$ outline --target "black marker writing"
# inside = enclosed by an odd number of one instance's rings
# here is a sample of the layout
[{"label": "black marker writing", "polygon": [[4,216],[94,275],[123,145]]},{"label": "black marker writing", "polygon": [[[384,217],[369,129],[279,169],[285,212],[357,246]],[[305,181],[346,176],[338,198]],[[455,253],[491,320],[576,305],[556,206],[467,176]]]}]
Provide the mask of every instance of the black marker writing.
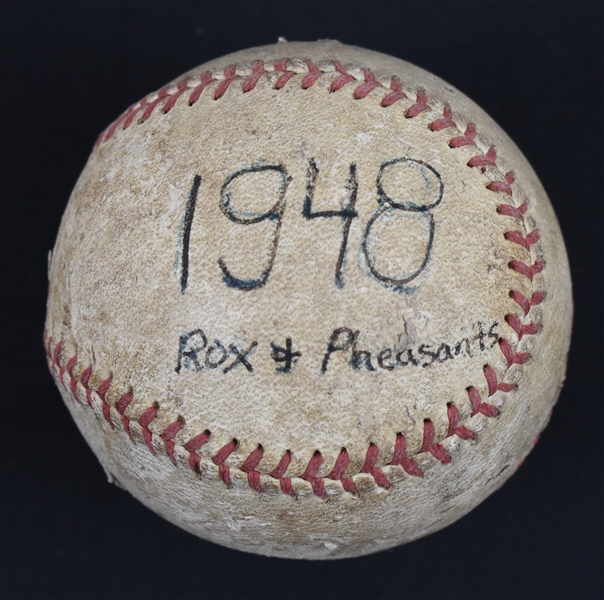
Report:
[{"label": "black marker writing", "polygon": [[[226,374],[239,365],[243,366],[249,373],[253,372],[253,367],[250,361],[250,355],[258,344],[255,340],[244,350],[239,348],[234,344],[230,344],[228,352],[220,340],[215,340],[213,344],[208,347],[207,337],[203,330],[197,329],[180,335],[177,365],[175,369],[176,373],[180,373],[182,369],[198,373],[204,369],[214,370],[227,361],[229,354],[236,358],[221,371]],[[202,361],[202,355],[205,350],[205,356]]]},{"label": "black marker writing", "polygon": [[[361,333],[345,327],[335,329],[331,335],[321,365],[321,373],[325,373],[328,369],[333,354],[337,353],[348,354],[346,363],[358,371],[373,371],[380,370],[391,371],[407,366],[427,368],[434,364],[443,363],[461,356],[472,357],[475,352],[484,352],[494,347],[499,339],[499,335],[496,329],[500,323],[494,321],[487,330],[485,323],[479,322],[474,325],[476,334],[451,343],[430,344],[424,343],[419,344],[417,348],[405,348],[400,350],[392,348],[384,348],[378,351],[359,350],[359,341]],[[374,367],[373,356],[377,357],[376,361],[378,369]]]},{"label": "black marker writing", "polygon": [[[284,166],[279,165],[255,165],[235,172],[227,177],[221,188],[221,200],[220,207],[222,211],[229,219],[235,223],[249,226],[267,220],[276,221],[270,256],[267,264],[257,278],[246,280],[235,277],[227,266],[225,259],[221,257],[218,262],[226,284],[241,290],[251,290],[263,286],[266,282],[273,267],[277,250],[283,215],[285,207],[285,194],[289,180]],[[235,179],[262,171],[272,171],[278,173],[281,178],[277,201],[267,212],[251,216],[240,213],[232,207],[232,202],[230,186]]]},{"label": "black marker writing", "polygon": [[187,288],[189,268],[189,256],[190,238],[196,203],[201,180],[201,175],[195,175],[192,187],[190,191],[186,207],[183,223],[181,259],[181,293],[184,294]]},{"label": "black marker writing", "polygon": [[335,211],[331,210],[312,212],[312,205],[316,184],[317,176],[319,172],[318,168],[314,159],[310,159],[308,168],[306,194],[303,207],[303,216],[307,219],[341,217],[343,221],[342,240],[335,270],[335,282],[338,287],[343,287],[342,273],[342,269],[345,257],[348,239],[351,223],[353,218],[358,217],[355,207],[357,199],[358,190],[357,171],[355,162],[350,164],[350,174],[346,187],[349,192],[349,199],[346,207],[339,211]]},{"label": "black marker writing", "polygon": [[275,362],[285,364],[281,367],[277,367],[277,372],[286,373],[290,372],[292,368],[292,365],[301,354],[300,352],[292,350],[292,339],[288,337],[286,340],[286,344],[285,348],[279,346],[272,342],[271,343],[271,356]]},{"label": "black marker writing", "polygon": [[[443,197],[444,185],[439,173],[432,167],[423,161],[406,158],[397,158],[383,163],[380,167],[376,182],[379,207],[367,224],[362,241],[362,248],[371,274],[379,280],[387,284],[400,286],[410,282],[422,272],[428,261],[434,237],[434,219],[430,211],[440,203]],[[376,265],[376,259],[370,251],[370,242],[373,226],[381,219],[398,210],[424,214],[428,220],[428,236],[422,261],[418,268],[410,273],[392,276],[379,272]],[[383,178],[385,174],[393,169],[398,165],[416,167],[418,171],[417,175],[422,178],[424,184],[423,189],[425,203],[419,204],[409,201],[398,201],[385,191]]]},{"label": "black marker writing", "polygon": [[[366,224],[361,239],[361,248],[369,275],[396,289],[414,280],[425,268],[429,260],[435,233],[435,222],[431,211],[443,200],[444,186],[441,176],[433,167],[423,161],[409,158],[395,158],[382,163],[377,174],[376,183],[378,208]],[[282,164],[256,164],[236,171],[227,176],[221,187],[219,205],[221,211],[233,223],[249,227],[264,221],[274,222],[273,236],[269,243],[268,258],[256,276],[244,278],[237,275],[237,269],[246,266],[229,263],[229,257],[219,257],[217,263],[226,285],[244,292],[265,286],[275,263],[286,205],[286,194],[291,178]],[[338,218],[342,220],[341,240],[335,267],[334,283],[340,288],[344,286],[344,271],[350,232],[353,222],[359,215],[356,209],[359,187],[356,162],[349,163],[349,175],[345,184],[347,203],[341,210],[312,210],[320,172],[315,159],[310,158],[306,175],[306,191],[303,201],[302,214],[305,219]],[[401,213],[405,215],[410,213],[420,217],[419,227],[424,227],[424,244],[419,262],[412,254],[414,262],[409,272],[397,272],[397,267],[389,267],[390,262],[385,259],[380,262],[379,241],[387,227],[392,227],[392,216],[400,219]],[[199,190],[202,179],[200,175],[195,175],[186,205],[180,239],[180,286],[182,295],[188,289],[191,233]],[[279,179],[273,205],[265,212],[246,211],[236,208],[236,182],[245,184],[246,193],[269,193],[253,176],[259,173],[272,173]],[[397,246],[391,250],[400,258],[405,258],[405,229],[407,216],[394,232]],[[404,183],[397,188],[393,182],[398,179]]]}]

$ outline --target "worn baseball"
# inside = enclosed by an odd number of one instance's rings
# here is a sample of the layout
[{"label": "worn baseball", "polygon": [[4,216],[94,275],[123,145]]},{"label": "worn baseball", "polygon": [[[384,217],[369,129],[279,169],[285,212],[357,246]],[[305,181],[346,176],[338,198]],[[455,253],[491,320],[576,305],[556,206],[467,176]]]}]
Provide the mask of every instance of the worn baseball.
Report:
[{"label": "worn baseball", "polygon": [[499,126],[468,98],[432,74],[396,58],[332,41],[281,43],[220,57],[192,70],[133,105],[101,134],[69,201],[49,263],[50,288],[45,337],[49,366],[72,416],[111,480],[173,523],[205,539],[248,552],[292,558],[323,559],[362,555],[403,544],[447,526],[474,508],[515,472],[546,424],[562,385],[569,342],[572,306],[569,270],[562,236],[549,200],[528,162]]}]

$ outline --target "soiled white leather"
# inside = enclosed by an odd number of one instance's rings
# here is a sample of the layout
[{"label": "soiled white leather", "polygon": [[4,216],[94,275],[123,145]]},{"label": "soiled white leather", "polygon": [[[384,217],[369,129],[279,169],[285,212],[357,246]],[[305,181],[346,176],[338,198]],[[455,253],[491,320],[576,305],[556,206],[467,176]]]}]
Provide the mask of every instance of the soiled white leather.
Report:
[{"label": "soiled white leather", "polygon": [[[102,136],[71,196],[51,259],[47,333],[51,367],[74,419],[111,478],[165,518],[201,537],[242,550],[285,557],[336,558],[376,552],[436,531],[467,513],[513,473],[546,423],[563,381],[572,310],[569,271],[562,237],[547,196],[525,158],[499,127],[469,99],[433,75],[393,57],[329,41],[310,43],[281,43],[236,53],[200,66],[137,105]],[[344,474],[333,469],[344,448],[348,462]],[[207,432],[203,446],[190,441]]]}]

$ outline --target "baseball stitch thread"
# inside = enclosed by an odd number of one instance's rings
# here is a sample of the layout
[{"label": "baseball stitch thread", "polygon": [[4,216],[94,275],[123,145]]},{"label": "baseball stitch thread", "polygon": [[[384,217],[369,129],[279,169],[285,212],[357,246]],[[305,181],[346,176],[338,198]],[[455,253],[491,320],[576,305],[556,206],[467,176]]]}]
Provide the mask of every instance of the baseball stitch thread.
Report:
[{"label": "baseball stitch thread", "polygon": [[[280,90],[299,73],[288,69],[290,62],[281,58],[269,68],[261,61],[255,61],[247,75],[237,75],[237,65],[229,65],[220,72],[207,71],[194,78],[182,79],[176,84],[167,86],[131,106],[98,137],[95,148],[114,136],[117,130],[146,122],[159,104],[164,114],[172,110],[178,99],[191,90],[186,105],[193,106],[207,88],[213,84],[213,100],[220,100],[235,81],[242,81],[241,92],[247,93],[253,90],[262,76],[277,76],[273,88]],[[112,382],[111,377],[101,382],[95,391],[89,385],[93,367],[86,367],[78,379],[73,372],[78,360],[76,355],[69,358],[63,367],[62,357],[63,339],[54,344],[45,333],[45,347],[50,370],[59,383],[69,392],[77,403],[84,405],[78,394],[78,383],[82,385],[87,405],[93,409],[92,392],[100,399],[102,414],[113,429],[111,406],[105,399]],[[498,214],[516,219],[524,229],[505,231],[504,239],[523,248],[528,254],[529,261],[511,260],[507,266],[533,283],[534,276],[542,271],[545,265],[539,260],[533,261],[531,248],[540,240],[538,230],[528,231],[525,221],[527,201],[518,206],[507,202],[496,207]],[[299,479],[309,482],[316,497],[326,500],[325,479],[339,481],[346,492],[359,494],[352,475],[346,475],[350,460],[347,450],[343,447],[329,475],[322,477],[317,475],[323,461],[321,453],[316,450]],[[365,99],[373,89],[386,90],[379,104],[385,109],[402,100],[410,100],[397,76],[391,77],[389,89],[378,81],[369,69],[363,68],[363,79],[352,94],[355,100]],[[335,75],[328,90],[332,93],[340,91],[348,84],[360,81],[338,61],[323,69],[307,60],[307,72],[301,74],[300,87],[308,90],[325,74]],[[501,172],[502,180],[491,181],[484,187],[491,192],[508,196],[512,202],[515,174],[511,171],[504,174],[498,169],[496,149],[491,146],[486,153],[480,153],[469,159],[466,166],[480,169],[484,174],[489,166]],[[442,115],[428,124],[429,131],[436,132],[453,129],[455,134],[447,143],[451,149],[476,145],[476,127],[469,122],[462,133],[455,121],[450,106],[445,103]],[[429,453],[444,465],[451,463],[451,458],[436,439],[434,424],[427,418],[424,422],[423,439],[419,453]],[[406,441],[403,433],[397,433],[392,459],[388,464],[400,466],[408,475],[419,477],[423,474],[417,463],[406,454]],[[380,450],[373,442],[367,448],[364,464],[358,472],[371,475],[377,486],[387,489],[393,486],[377,464]],[[263,449],[260,445],[248,455],[239,468],[247,476],[249,487],[258,492],[263,492],[258,467],[263,457]],[[200,450],[213,435],[208,429],[180,445],[188,454],[188,464],[195,473],[200,474]],[[225,463],[239,445],[234,438],[210,458],[218,468],[218,476],[226,485],[231,486],[231,467]],[[460,422],[459,411],[453,403],[447,403],[447,414],[449,425],[445,438],[456,436],[463,440],[474,439],[476,434]],[[159,434],[168,457],[176,465],[175,440],[184,423],[184,418],[180,415]],[[138,419],[144,441],[152,454],[157,455],[150,426],[160,410],[159,402],[154,402]],[[296,496],[290,477],[284,476],[292,459],[288,449],[269,476],[279,481],[281,492],[291,496]],[[497,416],[500,412],[491,403],[484,401],[476,387],[470,385],[466,389],[472,409],[470,417],[480,413],[487,417]],[[493,367],[484,364],[483,371],[487,386],[487,400],[497,392],[507,393],[516,389],[516,385],[500,381]],[[524,365],[530,358],[530,353],[516,351],[508,340],[502,337],[497,341],[508,366],[502,378],[514,364]],[[533,291],[530,298],[512,289],[508,295],[522,310],[526,319],[533,307],[542,303],[546,297],[543,291]],[[516,334],[519,343],[523,337],[537,334],[542,327],[536,322],[523,323],[516,315],[506,314],[504,319]],[[413,103],[406,108],[403,116],[410,120],[431,109],[425,90],[417,89]],[[131,438],[130,419],[126,412],[133,399],[132,389],[122,395],[113,408],[117,411],[124,431]]]}]

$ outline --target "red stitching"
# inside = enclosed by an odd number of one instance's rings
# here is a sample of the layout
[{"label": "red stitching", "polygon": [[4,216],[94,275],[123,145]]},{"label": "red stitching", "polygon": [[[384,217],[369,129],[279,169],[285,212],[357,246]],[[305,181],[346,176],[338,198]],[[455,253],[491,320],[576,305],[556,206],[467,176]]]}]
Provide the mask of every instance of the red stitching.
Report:
[{"label": "red stitching", "polygon": [[363,69],[364,75],[364,82],[356,88],[353,95],[354,99],[362,99],[366,97],[371,91],[377,87],[381,87],[381,85],[375,78],[372,72],[368,69]]},{"label": "red stitching", "polygon": [[449,421],[449,426],[447,436],[448,437],[455,435],[464,440],[467,440],[475,438],[476,434],[466,427],[459,424],[459,410],[451,403],[447,403],[447,413]]},{"label": "red stitching", "polygon": [[387,107],[402,99],[406,99],[408,98],[402,89],[402,85],[398,77],[394,76],[391,78],[391,82],[390,89],[393,90],[384,97],[381,102],[381,107]]},{"label": "red stitching", "polygon": [[156,106],[163,102],[168,96],[168,86],[165,86],[159,90],[157,98],[153,101],[146,104],[145,109],[142,114],[139,120],[139,123],[143,123],[150,117],[154,110]]},{"label": "red stitching", "polygon": [[106,141],[112,137],[120,124],[124,123],[123,122],[135,108],[140,103],[136,103],[132,105],[121,115],[105,130],[100,134],[95,143],[94,148],[98,148],[103,141]]},{"label": "red stitching", "polygon": [[288,449],[277,466],[270,474],[274,478],[279,479],[283,477],[288,468],[291,461],[291,453]]},{"label": "red stitching", "polygon": [[91,389],[89,386],[89,380],[92,373],[92,366],[88,366],[82,373],[80,379],[81,383],[85,389],[86,399],[88,404],[92,409]]},{"label": "red stitching", "polygon": [[535,275],[541,272],[545,265],[543,261],[536,261],[532,265],[528,265],[522,261],[516,260],[512,260],[508,265],[511,269],[527,277],[532,282]]},{"label": "red stitching", "polygon": [[496,166],[497,155],[495,149],[491,146],[486,154],[478,155],[470,159],[466,164],[470,167],[480,167],[484,168],[488,166]]},{"label": "red stitching", "polygon": [[457,148],[470,145],[475,145],[474,139],[476,135],[476,129],[474,123],[468,123],[465,131],[463,135],[452,138],[449,142],[449,147],[453,148]]},{"label": "red stitching", "polygon": [[60,363],[60,356],[63,344],[63,340],[59,340],[59,341],[55,347],[54,351],[52,354],[52,363],[60,369],[61,368]]},{"label": "red stitching", "polygon": [[525,364],[530,358],[530,353],[514,352],[511,346],[508,341],[503,338],[499,338],[498,342],[503,353],[507,361],[508,368],[515,364]]},{"label": "red stitching", "polygon": [[274,87],[278,90],[282,88],[289,80],[292,77],[297,73],[287,70],[287,59],[283,59],[276,61],[274,65],[275,71],[284,73],[280,75]]},{"label": "red stitching", "polygon": [[187,89],[188,80],[184,79],[177,84],[175,93],[169,96],[162,109],[162,113],[166,114],[173,108],[177,100]]},{"label": "red stitching", "polygon": [[130,421],[125,414],[125,410],[130,404],[133,397],[131,389],[130,391],[123,395],[120,399],[115,405],[116,409],[120,415],[122,423],[124,430],[131,439]]},{"label": "red stitching", "polygon": [[[513,171],[507,172],[504,177],[504,181],[495,181],[490,183],[485,187],[491,191],[497,192],[499,191],[507,194],[512,196],[512,190],[511,186],[515,180],[515,175]],[[516,208],[511,206],[510,208]],[[497,210],[499,211],[500,206]]]},{"label": "red stitching", "polygon": [[338,457],[331,472],[327,476],[327,478],[340,481],[345,491],[355,495],[358,495],[358,490],[351,477],[343,477],[349,465],[349,456],[347,451],[344,447],[338,456]]},{"label": "red stitching", "polygon": [[179,415],[176,421],[166,427],[160,436],[163,440],[165,444],[166,452],[171,461],[176,465],[176,461],[174,453],[175,443],[174,445],[173,439],[180,430],[184,422],[184,418]]},{"label": "red stitching", "polygon": [[283,476],[287,470],[291,461],[291,453],[288,449],[277,466],[270,474],[271,477],[279,480],[280,486],[283,493],[295,497],[295,492],[291,483],[291,478]]},{"label": "red stitching", "polygon": [[509,314],[504,317],[506,321],[512,328],[517,333],[519,341],[524,335],[533,335],[539,332],[541,328],[540,324],[535,323],[531,323],[524,325],[515,315]]},{"label": "red stitching", "polygon": [[347,450],[343,447],[338,456],[331,472],[326,476],[329,478],[335,480],[341,479],[349,465],[349,456]]},{"label": "red stitching", "polygon": [[509,295],[517,304],[521,306],[526,317],[529,312],[532,306],[535,306],[541,304],[545,298],[545,293],[540,291],[534,291],[530,299],[529,299],[521,293],[512,289],[509,293]]},{"label": "red stitching", "polygon": [[311,484],[314,494],[323,499],[327,497],[324,487],[323,478],[316,475],[323,461],[320,451],[316,451],[310,460],[304,472],[300,477]]},{"label": "red stitching", "polygon": [[354,77],[347,72],[339,61],[335,61],[334,64],[336,71],[340,73],[340,74],[332,83],[330,87],[330,92],[334,92],[342,88],[345,84],[349,82],[354,81]]},{"label": "red stitching", "polygon": [[[310,483],[315,495],[323,499],[327,498],[323,479],[340,481],[345,491],[358,495],[358,490],[352,478],[344,476],[350,460],[347,450],[342,449],[331,471],[325,478],[316,476],[323,461],[321,453],[316,451],[300,478]],[[435,429],[431,420],[425,419],[423,441],[419,453],[428,452],[443,464],[447,464],[452,460],[441,444],[435,442]],[[406,441],[403,433],[398,433],[395,443],[393,457],[389,464],[401,466],[410,476],[424,476],[417,463],[405,455]],[[364,464],[359,472],[372,475],[377,485],[384,488],[391,488],[391,483],[380,468],[375,466],[379,455],[379,448],[372,442],[368,448]],[[263,456],[263,449],[259,445],[244,461],[239,469],[247,474],[250,487],[258,492],[263,492],[258,468]],[[195,473],[200,474],[200,457],[196,452],[207,442],[212,434],[208,429],[184,443],[183,447],[189,454],[189,466]],[[464,440],[474,439],[477,435],[459,422],[459,411],[452,403],[448,403],[447,412],[449,423],[446,438],[455,435]],[[230,467],[224,463],[237,447],[237,441],[233,440],[224,446],[211,459],[219,468],[219,476],[227,485],[231,485]],[[291,453],[287,450],[277,466],[269,475],[279,481],[281,489],[285,494],[296,496],[290,477],[283,477],[291,461]],[[174,437],[180,432],[184,423],[183,417],[179,416],[176,421],[167,426],[160,435],[165,445],[166,453],[172,462],[176,465]],[[149,424],[157,417],[159,406],[157,402],[143,412],[137,423],[141,426],[144,442],[155,456]],[[477,390],[472,386],[466,389],[473,409],[472,416],[479,412],[488,417],[496,416],[500,412],[489,403],[483,402]],[[515,389],[516,385],[499,382],[493,368],[485,364],[484,373],[490,398],[498,391],[509,392]],[[508,341],[501,337],[499,345],[508,363],[508,368],[513,364],[523,364],[531,357],[526,353],[514,352]],[[132,390],[120,397],[115,407],[121,418],[125,432],[131,437],[128,417],[124,413],[132,401]],[[97,393],[102,401],[103,416],[111,423],[110,406],[104,399],[112,381],[109,377],[98,386]],[[516,328],[520,328],[521,336],[538,332],[539,325],[523,325],[512,314],[505,318]],[[61,340],[54,348],[52,365],[61,372],[60,361],[62,346]],[[80,381],[87,391],[92,391],[88,384],[92,369],[89,367],[83,371]],[[541,301],[545,295],[535,291],[534,301]],[[72,371],[76,363],[73,356],[67,363]],[[66,369],[72,380],[78,382],[74,375]],[[51,356],[49,343],[48,356]]]},{"label": "red stitching", "polygon": [[307,89],[313,86],[318,79],[323,74],[313,62],[307,61],[307,65],[309,69],[309,73],[303,78],[301,85],[302,89]]},{"label": "red stitching", "polygon": [[430,107],[427,103],[427,99],[426,92],[421,88],[417,90],[416,97],[416,102],[411,106],[407,110],[404,114],[405,118],[413,118],[423,112],[430,109]]},{"label": "red stitching", "polygon": [[352,478],[350,477],[341,477],[340,481],[345,491],[354,495],[358,495],[359,493],[357,488]]},{"label": "red stitching", "polygon": [[230,468],[228,465],[224,464],[226,460],[236,449],[238,444],[237,440],[232,440],[224,446],[212,457],[212,461],[219,467],[219,476],[227,486],[231,486],[230,472]]},{"label": "red stitching", "polygon": [[97,389],[97,394],[100,398],[102,402],[102,409],[103,415],[107,422],[113,427],[113,423],[111,419],[110,412],[110,405],[106,402],[105,397],[108,390],[112,382],[112,378],[108,378],[101,383]]},{"label": "red stitching", "polygon": [[517,386],[515,384],[511,384],[500,382],[498,382],[497,376],[493,368],[489,365],[485,365],[483,370],[488,387],[488,397],[493,396],[497,391],[508,392],[515,390]]},{"label": "red stitching", "polygon": [[[523,221],[528,205],[526,201],[520,206],[518,207],[511,205],[501,205],[497,208],[497,212],[502,215],[507,216],[514,217],[519,219]],[[488,185],[486,189],[490,189]]]},{"label": "red stitching", "polygon": [[[95,144],[95,148],[112,137],[118,128],[127,129],[134,123],[137,116],[142,113],[136,122],[143,123],[148,120],[157,106],[163,103],[162,112],[167,113],[173,108],[178,98],[186,92],[192,80],[183,79],[177,84],[174,92],[170,93],[171,86],[164,86],[153,96],[154,100],[150,101],[148,96],[131,106],[100,135]],[[236,74],[236,65],[228,65],[222,70],[223,79],[217,80],[209,70],[199,75],[200,83],[194,88],[188,99],[189,106],[195,104],[207,86],[218,81],[214,93],[215,101],[223,96],[235,80],[243,78],[242,89],[244,93],[253,90],[261,77],[267,73],[263,61],[257,60],[252,65],[252,74],[243,77]],[[356,100],[365,98],[374,88],[383,87],[368,68],[364,68],[364,82],[355,89],[353,96]],[[402,99],[406,99],[407,95],[403,92],[400,80],[394,75],[390,83],[390,91],[381,99],[381,106],[387,107]],[[287,59],[280,59],[274,62],[274,71],[282,73],[274,84],[275,89],[281,89],[297,73],[288,70]],[[332,81],[330,88],[332,92],[339,90],[346,84],[355,80],[354,76],[347,72],[339,61],[334,61],[333,66],[339,75]],[[321,71],[317,65],[311,61],[305,61],[309,72],[302,78],[301,85],[302,89],[307,89],[313,86],[319,78],[330,71]],[[406,118],[411,118],[429,108],[425,92],[420,89],[417,93],[416,102],[405,113]]]},{"label": "red stitching", "polygon": [[207,71],[200,74],[200,82],[194,89],[189,98],[188,102],[189,106],[191,106],[196,103],[204,89],[210,84],[216,81],[211,72]]},{"label": "red stitching", "polygon": [[440,131],[444,129],[452,127],[456,128],[456,125],[452,118],[452,112],[450,106],[447,104],[445,104],[443,112],[443,117],[434,121],[428,126],[431,131]]},{"label": "red stitching", "polygon": [[296,495],[292,485],[291,478],[285,477],[280,479],[279,480],[279,481],[282,492],[293,497],[297,496]]},{"label": "red stitching", "polygon": [[217,100],[225,94],[231,83],[237,79],[236,70],[236,65],[229,65],[223,69],[224,79],[218,83],[214,93],[214,99]]},{"label": "red stitching", "polygon": [[522,246],[527,250],[539,240],[539,234],[537,230],[534,230],[525,236],[519,231],[509,231],[504,234],[505,239],[511,242]]},{"label": "red stitching", "polygon": [[199,449],[207,442],[211,434],[209,430],[205,430],[204,432],[194,437],[186,443],[184,445],[185,450],[189,452],[189,458],[188,460],[190,467],[195,473],[200,474],[200,456],[195,452]]},{"label": "red stitching", "polygon": [[262,488],[260,482],[260,474],[256,469],[263,457],[263,450],[262,446],[258,446],[246,459],[240,469],[248,474],[248,482],[250,486],[258,492],[262,492]]},{"label": "red stitching", "polygon": [[416,462],[405,456],[406,448],[406,439],[402,433],[397,433],[392,461],[388,464],[396,465],[400,465],[409,475],[422,477],[423,473]]},{"label": "red stitching", "polygon": [[[112,137],[119,126],[125,129],[131,126],[138,114],[143,112],[137,122],[144,123],[153,113],[156,107],[163,103],[162,113],[167,113],[173,108],[177,100],[188,88],[190,81],[185,79],[178,83],[174,92],[169,94],[170,86],[164,86],[154,95],[155,99],[149,102],[149,95],[130,107],[98,137],[95,148]],[[236,65],[228,65],[222,70],[223,79],[219,81],[214,91],[214,99],[220,99],[234,81],[241,78],[236,72]],[[364,99],[373,89],[384,86],[376,80],[371,70],[364,68],[364,82],[357,86],[353,94],[354,99]],[[408,98],[402,89],[401,81],[394,75],[390,83],[390,91],[381,100],[381,107],[387,107],[402,99]],[[267,72],[262,61],[258,60],[252,64],[252,74],[243,78],[242,91],[246,93],[254,89],[260,78]],[[339,61],[333,61],[333,66],[339,75],[331,82],[330,91],[335,92],[356,79],[343,66]],[[199,75],[200,81],[189,96],[188,105],[195,104],[207,86],[217,81],[212,72],[207,71]],[[311,61],[305,61],[309,72],[302,78],[301,85],[302,89],[307,89],[313,86],[319,78],[330,71],[321,71],[317,65]],[[287,59],[280,59],[274,62],[274,71],[282,73],[274,84],[275,89],[280,89],[297,73],[288,70]],[[405,111],[406,118],[412,118],[429,108],[425,91],[418,88],[416,95],[416,102]]]},{"label": "red stitching", "polygon": [[70,378],[70,382],[69,386],[73,397],[77,402],[81,404],[81,402],[77,394],[77,380],[73,374],[73,369],[77,361],[77,355],[74,355],[68,362],[66,366],[66,370]]},{"label": "red stitching", "polygon": [[243,83],[242,89],[244,93],[248,92],[254,89],[257,83],[260,78],[265,72],[264,65],[262,61],[255,61],[252,66],[252,74],[245,79]]},{"label": "red stitching", "polygon": [[[184,79],[176,84],[173,94],[168,86],[132,105],[99,136],[95,147],[112,137],[119,128],[126,129],[136,121],[143,124],[153,113],[156,107],[163,103],[162,112],[167,114],[189,87],[192,80]],[[266,72],[263,61],[255,61],[248,76],[237,76],[235,64],[225,67],[219,81],[210,70],[200,74],[198,83],[189,95],[188,104],[194,105],[208,86],[217,82],[213,96],[216,101],[223,96],[235,80],[242,79],[242,93],[252,91]],[[326,500],[325,479],[340,481],[344,490],[353,494],[359,494],[352,477],[345,475],[351,459],[343,447],[327,477],[316,476],[324,460],[319,450],[314,453],[300,478],[309,482],[316,496]],[[69,377],[69,390],[75,401],[81,403],[77,391],[78,380],[73,372],[78,360],[75,354],[62,366],[63,341],[59,340],[52,350],[52,340],[45,335],[45,351],[53,376],[58,369],[58,379],[66,391],[65,372]],[[470,122],[463,133],[457,128],[450,106],[445,103],[442,116],[429,123],[430,131],[437,132],[452,128],[461,134],[451,138],[448,143],[450,149],[476,145],[476,126]],[[430,419],[425,419],[421,452],[428,452],[443,464],[448,464],[452,459],[441,444],[435,440],[435,427]],[[391,465],[399,465],[408,475],[421,477],[423,473],[416,462],[406,455],[406,439],[402,433],[397,433]],[[262,493],[261,476],[258,467],[265,452],[260,445],[243,460],[240,470],[247,473],[249,487]],[[372,474],[377,486],[391,488],[391,483],[380,468],[376,467],[379,451],[377,445],[370,443],[360,473]],[[448,430],[445,438],[456,436],[465,441],[475,438],[476,434],[460,422],[459,411],[453,403],[447,403]],[[291,496],[296,496],[290,477],[285,477],[293,456],[288,449],[268,476],[279,481],[282,492]],[[183,444],[190,468],[200,475],[200,457],[197,451],[205,445],[212,434],[206,430]],[[238,440],[232,440],[221,448],[211,459],[219,470],[219,476],[227,485],[231,485],[230,468],[225,462],[237,448]],[[487,417],[495,417],[500,413],[495,406],[483,400],[475,386],[468,386],[467,391],[473,416],[480,413]],[[488,399],[498,392],[509,393],[517,386],[499,380],[495,371],[489,364],[483,367]],[[182,429],[185,420],[180,416],[160,433],[170,460],[176,464],[174,438]],[[528,253],[539,240],[538,231],[525,232],[514,230],[503,233],[505,239],[524,248]],[[532,307],[541,304],[545,298],[545,292],[533,291],[530,299],[519,291],[511,290],[508,296],[528,315]],[[149,425],[157,416],[160,404],[156,402],[138,418],[145,444],[155,456]],[[516,364],[524,364],[531,358],[529,353],[515,351],[508,339],[501,338],[497,341],[509,368]],[[536,260],[532,264],[516,259],[508,263],[509,268],[533,281],[534,277],[544,269],[544,261]],[[353,99],[364,99],[374,88],[384,88],[369,69],[363,68],[364,81],[354,88]],[[537,323],[522,323],[516,315],[508,314],[504,318],[519,338],[538,333],[542,326]],[[387,108],[402,99],[408,99],[398,78],[393,76],[387,93],[382,97],[380,105]],[[493,146],[487,152],[470,158],[466,164],[470,167],[478,167],[484,172],[487,167],[497,167],[497,153]],[[485,187],[490,191],[513,197],[514,171],[508,171],[502,180],[489,182]],[[133,392],[129,389],[115,404],[125,432],[131,437],[130,420],[125,413],[132,402]],[[417,89],[415,102],[405,110],[404,116],[410,119],[431,108],[424,89]],[[356,79],[337,61],[333,62],[336,74],[329,88],[334,93]],[[273,87],[278,91],[297,73],[288,69],[288,59],[281,59],[274,62],[274,71],[280,74]],[[310,89],[329,69],[322,71],[312,61],[306,61],[308,71],[300,81],[302,89]],[[529,204],[525,200],[519,207],[503,203],[496,208],[498,214],[523,221]],[[105,399],[113,379],[107,378],[95,390],[101,401],[103,416],[112,425],[111,406]],[[93,366],[87,366],[81,373],[79,381],[85,390],[87,404],[92,407],[92,389],[89,384]]]},{"label": "red stitching", "polygon": [[497,416],[499,412],[496,407],[495,407],[490,404],[482,402],[479,392],[472,386],[467,388],[468,396],[472,406],[472,411],[471,416],[475,416],[476,414],[480,413],[488,417],[492,417]]},{"label": "red stitching", "polygon": [[[483,402],[479,393],[472,385],[466,389],[472,406],[472,416],[480,413],[488,417],[498,416],[499,412],[497,408],[489,403]],[[514,384],[510,384],[498,381],[495,371],[490,365],[485,365],[483,371],[488,387],[488,397],[492,396],[498,391],[506,393],[515,390],[517,386]]]},{"label": "red stitching", "polygon": [[372,443],[371,442],[367,450],[365,462],[360,471],[362,473],[366,473],[372,475],[377,485],[383,488],[390,488],[392,484],[391,483],[380,469],[375,466],[379,454],[379,450],[376,444]]},{"label": "red stitching", "polygon": [[149,428],[149,425],[156,416],[159,408],[159,404],[155,401],[154,405],[146,409],[142,416],[139,418],[138,422],[141,427],[144,440],[147,446],[153,455],[156,455],[156,452],[152,445],[152,433]]},{"label": "red stitching", "polygon": [[145,109],[148,102],[148,97],[144,97],[138,104],[139,105],[134,105],[127,115],[125,115],[125,119],[123,120],[122,129],[128,129],[134,121],[134,119],[140,111]]},{"label": "red stitching", "polygon": [[450,464],[451,459],[444,449],[443,446],[434,442],[435,432],[434,425],[430,419],[426,419],[424,422],[424,428],[423,441],[420,452],[429,452],[443,464]]}]

